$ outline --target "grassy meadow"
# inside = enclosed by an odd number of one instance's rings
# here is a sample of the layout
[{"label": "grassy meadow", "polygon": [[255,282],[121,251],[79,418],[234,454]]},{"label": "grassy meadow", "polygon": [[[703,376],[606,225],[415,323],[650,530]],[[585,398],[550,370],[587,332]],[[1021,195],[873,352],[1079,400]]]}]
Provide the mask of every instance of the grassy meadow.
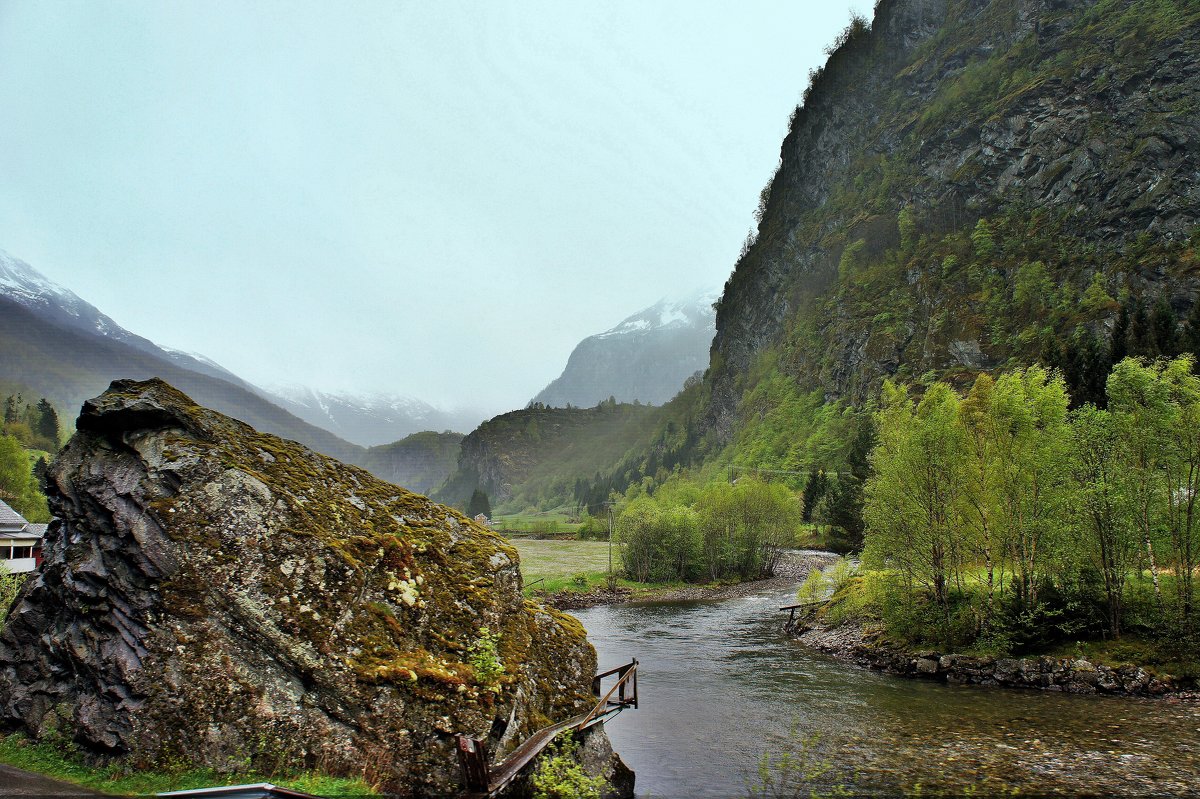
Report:
[{"label": "grassy meadow", "polygon": [[[543,581],[532,587],[539,590],[555,591],[568,590],[584,591],[605,584],[608,570],[608,543],[604,541],[521,538],[514,538],[509,541],[516,547],[520,555],[522,573],[527,587],[539,580]],[[620,571],[620,556],[614,545],[613,556],[613,569]]]}]

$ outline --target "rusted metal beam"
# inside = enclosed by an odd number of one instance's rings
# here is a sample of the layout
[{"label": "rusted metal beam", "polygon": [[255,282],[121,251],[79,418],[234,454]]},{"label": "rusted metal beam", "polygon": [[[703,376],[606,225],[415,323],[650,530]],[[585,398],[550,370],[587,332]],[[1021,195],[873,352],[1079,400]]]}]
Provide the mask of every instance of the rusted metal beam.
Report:
[{"label": "rusted metal beam", "polygon": [[[588,713],[539,730],[524,741],[501,763],[494,766],[489,765],[485,742],[479,739],[459,734],[456,746],[468,797],[483,799],[493,796],[509,785],[553,740],[559,734],[567,730],[579,731],[598,723],[630,706],[638,707],[637,684],[637,660],[633,658],[632,662],[598,675],[593,679],[593,693],[599,697],[603,678],[616,675],[619,679]],[[619,695],[616,701],[611,701],[614,691]]]},{"label": "rusted metal beam", "polygon": [[489,792],[489,784],[490,778],[487,751],[485,742],[479,739],[459,734],[457,738],[457,751],[460,764],[468,791],[475,792]]},{"label": "rusted metal beam", "polygon": [[[619,679],[600,700],[593,709],[575,729],[582,729],[599,716],[607,714],[610,700],[614,693],[618,693],[618,702],[612,703],[618,710],[631,704],[636,708],[637,704],[636,687],[637,660],[633,659],[631,663],[617,668],[596,677],[593,683],[595,693],[599,692],[599,683],[602,677],[615,674],[619,675]],[[632,678],[634,691],[632,699],[626,699],[625,688]]]}]

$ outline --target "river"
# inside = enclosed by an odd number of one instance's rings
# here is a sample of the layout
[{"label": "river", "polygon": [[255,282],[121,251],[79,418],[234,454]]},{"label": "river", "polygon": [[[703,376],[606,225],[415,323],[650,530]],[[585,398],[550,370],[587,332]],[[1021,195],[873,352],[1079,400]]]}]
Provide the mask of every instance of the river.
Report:
[{"label": "river", "polygon": [[761,757],[790,751],[817,773],[796,795],[841,787],[853,793],[892,794],[920,787],[924,795],[975,790],[981,795],[1009,792],[1074,795],[1200,795],[1200,708],[1196,704],[974,687],[959,687],[883,675],[845,665],[797,643],[781,631],[785,615],[777,609],[794,601],[792,591],[775,588],[737,599],[603,606],[573,612],[584,623],[604,671],[638,657],[640,709],[625,711],[605,725],[615,748],[637,774],[637,796],[663,798],[748,796],[748,787],[756,784]]}]

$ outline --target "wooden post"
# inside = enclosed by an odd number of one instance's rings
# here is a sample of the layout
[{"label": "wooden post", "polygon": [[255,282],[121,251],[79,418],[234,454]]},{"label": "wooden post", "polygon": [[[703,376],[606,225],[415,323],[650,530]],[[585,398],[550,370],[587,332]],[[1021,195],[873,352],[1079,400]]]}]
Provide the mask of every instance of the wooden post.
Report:
[{"label": "wooden post", "polygon": [[468,791],[488,792],[490,778],[486,746],[482,740],[459,734],[457,738],[457,748],[459,760]]}]

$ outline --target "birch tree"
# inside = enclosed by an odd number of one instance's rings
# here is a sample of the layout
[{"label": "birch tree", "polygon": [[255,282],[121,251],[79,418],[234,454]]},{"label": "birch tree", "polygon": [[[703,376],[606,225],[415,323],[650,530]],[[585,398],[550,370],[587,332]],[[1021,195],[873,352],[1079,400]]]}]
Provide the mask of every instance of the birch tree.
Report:
[{"label": "birch tree", "polygon": [[931,593],[949,630],[949,580],[959,572],[962,553],[955,536],[960,523],[964,478],[962,465],[965,442],[961,427],[957,423],[959,399],[948,385],[935,382],[915,408],[905,389],[888,382],[884,386],[883,405],[877,417],[879,443],[872,458],[876,474],[867,482],[865,515],[867,528],[864,558],[879,567],[896,569],[910,585],[919,585]]},{"label": "birch tree", "polygon": [[1080,534],[1078,550],[1081,558],[1091,562],[1102,575],[1109,632],[1114,638],[1120,637],[1125,587],[1129,574],[1137,560],[1139,542],[1130,501],[1129,474],[1122,461],[1114,455],[1120,452],[1120,430],[1109,412],[1086,405],[1074,412],[1071,422],[1071,451],[1070,468],[1076,502],[1072,505],[1076,527]]}]

